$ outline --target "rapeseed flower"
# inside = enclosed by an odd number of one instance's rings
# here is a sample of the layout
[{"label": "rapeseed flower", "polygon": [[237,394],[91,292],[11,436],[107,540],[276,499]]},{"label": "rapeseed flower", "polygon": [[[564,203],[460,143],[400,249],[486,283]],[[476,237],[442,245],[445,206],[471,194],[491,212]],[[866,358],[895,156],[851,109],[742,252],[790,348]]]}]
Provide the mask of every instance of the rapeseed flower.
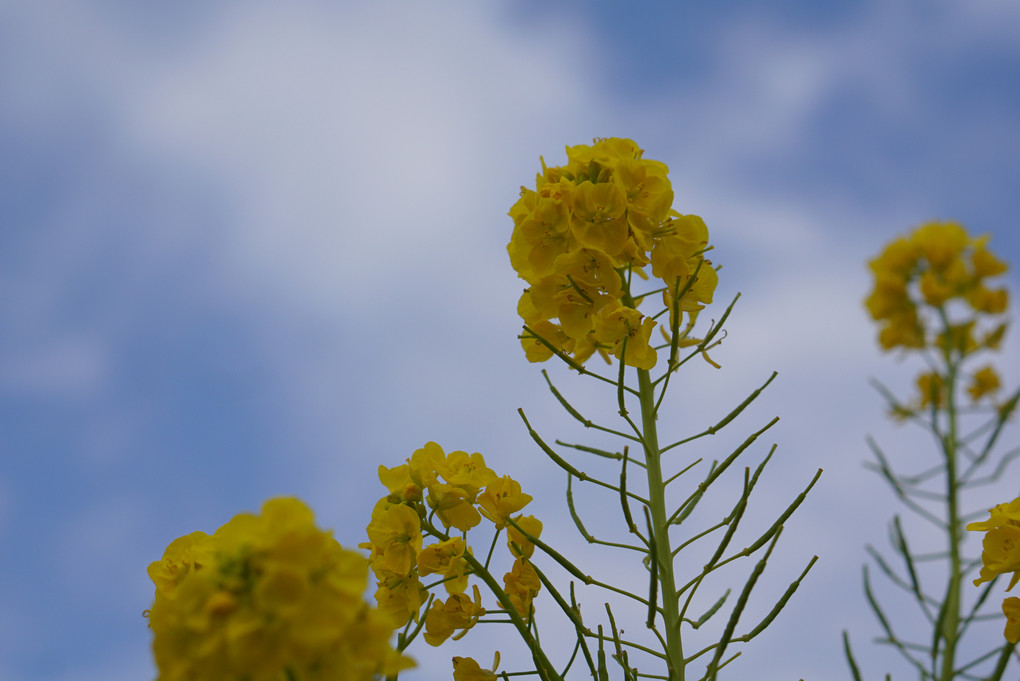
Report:
[{"label": "rapeseed flower", "polygon": [[[879,341],[884,350],[935,347],[946,353],[968,354],[980,347],[991,347],[998,339],[990,336],[980,343],[973,337],[973,328],[978,315],[1001,315],[1008,307],[1008,291],[1004,288],[989,288],[987,279],[1003,274],[1008,266],[987,249],[988,236],[972,238],[960,224],[949,222],[932,222],[921,225],[908,236],[898,238],[889,243],[881,254],[868,263],[874,277],[874,288],[865,301],[869,314],[880,324]],[[973,317],[950,326],[950,332],[931,337],[929,330],[934,326],[932,318],[945,317],[951,305],[969,309]]]},{"label": "rapeseed flower", "polygon": [[469,657],[453,657],[452,662],[454,667],[454,671],[453,675],[454,681],[496,681],[497,677],[494,671],[498,666],[499,657],[497,653],[495,662],[493,666],[493,670],[489,670],[481,668],[478,662]]},{"label": "rapeseed flower", "polygon": [[482,514],[494,524],[497,529],[503,529],[510,515],[520,510],[532,500],[531,496],[522,492],[520,483],[505,475],[486,486],[485,490],[478,498],[478,503]]},{"label": "rapeseed flower", "polygon": [[[630,296],[629,282],[632,275],[645,280],[648,264],[666,292],[685,291],[677,309],[692,315],[712,300],[717,279],[715,270],[703,256],[708,247],[708,231],[700,217],[681,214],[671,208],[674,196],[665,164],[642,158],[643,151],[632,140],[612,138],[567,148],[567,165],[560,167],[543,167],[534,190],[524,188],[509,214],[515,223],[508,249],[511,265],[528,284],[517,307],[526,327],[521,339],[528,361],[541,362],[559,353],[580,365],[597,352],[607,360],[612,355],[629,365],[648,370],[656,365],[658,355],[648,342],[656,322],[637,309],[639,301]],[[631,312],[619,313],[621,305]]]},{"label": "rapeseed flower", "polygon": [[410,666],[409,660],[394,652],[389,643],[394,623],[383,613],[370,607],[361,597],[367,584],[368,562],[359,554],[343,549],[328,532],[316,528],[312,512],[296,498],[278,498],[265,502],[260,515],[240,514],[211,535],[193,533],[172,542],[161,560],[150,565],[149,573],[156,585],[155,602],[149,613],[149,623],[154,635],[153,648],[160,681],[240,679],[274,681],[281,678],[312,679],[369,679]]},{"label": "rapeseed flower", "polygon": [[[481,599],[479,590],[476,584],[473,589],[473,598],[461,593],[453,594],[445,601],[434,601],[426,617],[425,626],[425,641],[433,646],[439,646],[452,635],[457,640],[466,633],[478,620],[485,613],[485,609],[481,606]],[[462,630],[459,634],[454,635],[457,630]]]},{"label": "rapeseed flower", "polygon": [[524,558],[518,557],[515,561],[510,572],[504,574],[504,589],[514,607],[524,620],[529,620],[533,598],[539,593],[541,586],[540,578],[532,565]]},{"label": "rapeseed flower", "polygon": [[535,546],[517,527],[533,537],[539,537],[543,528],[542,522],[533,516],[518,516],[513,519],[516,525],[508,526],[507,544],[512,554],[516,557],[530,558],[533,554]]}]

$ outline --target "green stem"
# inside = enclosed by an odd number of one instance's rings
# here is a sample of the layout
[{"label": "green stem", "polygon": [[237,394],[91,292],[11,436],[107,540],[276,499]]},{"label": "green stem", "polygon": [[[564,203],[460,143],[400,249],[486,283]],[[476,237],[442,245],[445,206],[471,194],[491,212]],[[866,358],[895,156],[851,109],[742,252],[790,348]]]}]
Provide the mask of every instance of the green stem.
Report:
[{"label": "green stem", "polygon": [[952,357],[950,352],[945,352],[947,367],[946,381],[947,419],[947,431],[942,437],[943,452],[946,458],[947,492],[947,523],[949,538],[950,573],[945,601],[941,635],[945,645],[940,676],[941,681],[952,681],[955,675],[955,655],[959,632],[960,612],[960,591],[962,575],[960,549],[961,535],[961,527],[959,507],[959,491],[957,467],[957,417],[955,399],[955,390],[959,364]]},{"label": "green stem", "polygon": [[668,676],[671,681],[684,681],[684,658],[681,638],[679,606],[675,596],[676,592],[665,494],[655,416],[655,399],[653,386],[648,370],[638,369],[639,390],[642,422],[642,431],[649,492],[649,504],[659,582],[662,598]]}]

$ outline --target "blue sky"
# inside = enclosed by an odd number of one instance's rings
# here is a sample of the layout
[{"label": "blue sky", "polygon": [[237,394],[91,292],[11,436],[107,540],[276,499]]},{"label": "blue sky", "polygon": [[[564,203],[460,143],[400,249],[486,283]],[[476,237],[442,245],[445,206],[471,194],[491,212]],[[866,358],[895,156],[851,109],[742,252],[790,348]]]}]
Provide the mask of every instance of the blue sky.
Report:
[{"label": "blue sky", "polygon": [[[1020,5],[1004,0],[829,3],[513,3],[223,2],[141,3],[0,1],[0,426],[0,678],[18,681],[152,678],[143,612],[153,594],[144,569],[173,538],[196,529],[209,531],[272,495],[298,494],[347,545],[362,541],[380,462],[393,466],[427,441],[486,454],[491,466],[519,477],[549,519],[562,513],[562,484],[524,432],[514,410],[524,406],[545,433],[580,440],[516,345],[518,281],[507,263],[508,208],[540,166],[564,162],[563,147],[601,136],[628,136],[670,167],[678,211],[704,216],[723,267],[717,301],[742,292],[716,372],[698,368],[678,390],[675,422],[679,431],[706,424],[778,369],[780,377],[732,435],[740,437],[777,413],[777,457],[763,505],[779,509],[822,466],[827,473],[786,531],[773,585],[780,590],[813,553],[822,558],[793,603],[744,663],[764,678],[846,678],[838,632],[848,626],[871,673],[902,669],[866,641],[879,633],[860,596],[864,543],[884,544],[892,497],[862,468],[866,432],[909,448],[928,442],[886,424],[868,376],[905,386],[917,367],[880,354],[860,303],[870,286],[864,262],[894,236],[932,218],[962,221],[1014,265],[1020,264],[1020,133]],[[421,650],[422,678],[448,678],[446,656]],[[999,364],[1008,386],[1020,379],[1014,334]],[[584,403],[605,398],[553,371]],[[576,543],[573,528],[549,522],[546,534]]]}]

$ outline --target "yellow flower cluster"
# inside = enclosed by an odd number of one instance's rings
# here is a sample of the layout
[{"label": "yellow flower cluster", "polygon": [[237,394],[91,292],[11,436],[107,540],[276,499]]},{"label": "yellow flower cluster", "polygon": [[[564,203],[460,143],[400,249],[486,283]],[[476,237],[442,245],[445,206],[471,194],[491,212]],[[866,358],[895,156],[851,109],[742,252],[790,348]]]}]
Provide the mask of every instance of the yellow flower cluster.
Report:
[{"label": "yellow flower cluster", "polygon": [[[967,529],[973,531],[982,531],[986,533],[983,542],[982,565],[979,577],[973,581],[976,586],[992,580],[1001,574],[1011,574],[1007,591],[1011,590],[1020,580],[1020,497],[1007,504],[1001,504],[990,510],[989,520],[967,524]],[[1020,641],[1020,598],[1010,597],[1003,604],[1003,611],[1007,618],[1005,637],[1014,644]]]},{"label": "yellow flower cluster", "polygon": [[986,280],[1004,273],[1008,266],[987,249],[988,236],[972,238],[960,224],[933,222],[922,225],[907,237],[898,238],[888,244],[883,252],[869,263],[875,279],[874,288],[865,303],[872,317],[881,324],[879,342],[884,349],[938,347],[946,352],[955,351],[966,354],[980,347],[998,347],[1005,329],[1005,323],[1001,323],[979,341],[974,338],[975,317],[953,325],[933,338],[918,307],[924,305],[941,312],[955,300],[969,307],[975,314],[998,315],[1006,311],[1009,295],[1005,288],[988,288]]},{"label": "yellow flower cluster", "polygon": [[[370,542],[360,545],[371,550],[370,563],[378,581],[376,595],[380,609],[389,614],[398,627],[412,617],[417,619],[430,593],[420,578],[436,574],[450,597],[445,601],[435,599],[425,619],[425,640],[436,647],[452,635],[461,636],[484,614],[477,585],[471,597],[467,596],[468,578],[473,571],[468,557],[474,555],[463,537],[446,534],[451,527],[463,534],[480,524],[484,516],[498,531],[507,526],[510,518],[532,500],[510,476],[498,476],[486,466],[482,454],[457,451],[446,454],[438,444],[430,441],[401,465],[393,468],[379,467],[379,479],[389,492],[376,504],[367,531]],[[534,546],[512,526],[508,530],[508,548],[516,558],[513,569],[505,576],[506,592],[515,607],[525,620],[529,615],[532,600],[539,588],[536,573],[527,561]],[[532,536],[539,536],[542,526],[533,516],[518,516],[512,519]],[[425,536],[438,540],[425,547]],[[432,524],[437,518],[443,529]]]},{"label": "yellow flower cluster", "polygon": [[278,498],[265,502],[260,515],[239,514],[212,535],[197,531],[170,543],[161,561],[152,562],[147,571],[156,586],[155,600],[148,617],[154,636],[153,647],[160,681],[221,681],[231,679],[250,681],[369,679],[411,666],[410,661],[394,652],[388,642],[393,630],[391,620],[362,600],[369,572],[365,557],[342,548],[329,532],[317,529],[311,510],[296,498]]},{"label": "yellow flower cluster", "polygon": [[708,230],[701,218],[672,210],[673,194],[666,164],[641,158],[643,152],[632,140],[612,138],[567,148],[567,166],[542,168],[534,191],[522,187],[521,196],[509,212],[515,224],[508,250],[512,266],[528,285],[517,306],[527,328],[521,340],[528,359],[533,362],[549,360],[554,348],[581,364],[597,351],[608,360],[609,353],[631,366],[650,370],[658,359],[650,338],[656,322],[635,309],[640,301],[630,295],[631,274],[646,278],[645,266],[651,265],[652,275],[663,281],[663,300],[667,309],[674,310],[674,297],[682,292],[675,309],[694,314],[712,300],[718,274],[703,254],[708,248]]}]

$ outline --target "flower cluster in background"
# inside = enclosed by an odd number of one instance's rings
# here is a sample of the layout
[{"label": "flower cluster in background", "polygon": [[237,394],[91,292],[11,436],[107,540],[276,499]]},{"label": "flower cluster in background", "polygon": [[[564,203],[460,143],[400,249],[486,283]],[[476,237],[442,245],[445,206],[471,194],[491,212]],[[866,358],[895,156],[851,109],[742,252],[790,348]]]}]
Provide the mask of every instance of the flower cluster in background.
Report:
[{"label": "flower cluster in background", "polygon": [[[875,287],[865,303],[873,318],[881,323],[879,342],[884,349],[903,348],[924,348],[933,344],[971,350],[980,345],[998,347],[1005,325],[998,326],[979,340],[973,337],[974,317],[954,326],[949,335],[931,337],[932,324],[918,309],[918,301],[934,310],[944,310],[954,302],[965,303],[974,314],[997,315],[1004,313],[1009,302],[1006,288],[988,288],[986,280],[1006,272],[1009,267],[987,249],[988,236],[972,238],[961,225],[949,222],[941,223],[934,222],[922,225],[909,235],[892,241],[880,255],[869,263],[875,278]],[[910,288],[916,284],[921,296],[916,296]]]},{"label": "flower cluster in background", "polygon": [[410,661],[396,653],[389,644],[393,628],[389,618],[363,601],[369,566],[363,555],[342,548],[329,532],[317,529],[312,512],[298,499],[279,498],[266,501],[260,515],[239,514],[212,535],[197,531],[171,542],[161,560],[150,564],[148,572],[156,587],[155,600],[148,617],[154,635],[153,650],[161,681],[221,681],[232,677],[258,681],[337,679],[369,680],[410,666]]},{"label": "flower cluster in background", "polygon": [[[1007,289],[990,287],[987,281],[1006,272],[1009,266],[988,249],[988,236],[971,237],[962,225],[950,222],[923,224],[909,235],[890,242],[882,253],[869,263],[876,285],[866,301],[867,309],[880,326],[879,341],[882,349],[933,350],[944,355],[952,354],[962,359],[982,349],[999,349],[1007,324],[1001,317],[1008,307]],[[914,408],[940,408],[946,401],[944,378],[936,371],[927,371],[917,378],[919,396]],[[989,364],[972,373],[967,391],[974,403],[994,393],[1000,388],[999,375]],[[908,416],[912,408],[905,408],[897,415]],[[983,319],[991,322],[982,327]]]},{"label": "flower cluster in background", "polygon": [[[1020,500],[993,508],[989,521],[966,524],[976,516],[965,507],[965,494],[1000,482],[1020,449],[994,454],[1004,427],[1020,403],[1020,389],[999,398],[1000,376],[990,363],[973,367],[988,353],[999,350],[1006,329],[1007,289],[989,282],[1007,271],[1008,265],[988,249],[988,236],[972,237],[964,227],[954,222],[930,222],[889,243],[870,264],[875,286],[864,303],[879,327],[879,344],[885,351],[901,348],[903,353],[923,361],[924,369],[916,379],[916,393],[902,401],[879,381],[872,381],[888,401],[891,417],[920,427],[936,446],[924,465],[908,471],[872,439],[867,441],[876,459],[866,465],[883,477],[908,514],[895,514],[890,523],[891,548],[898,561],[889,560],[871,546],[868,550],[882,572],[916,605],[916,610],[886,603],[874,595],[867,567],[863,576],[865,595],[885,634],[875,642],[895,648],[924,679],[980,678],[994,680],[1016,677],[1007,673],[1020,633],[1020,598],[1010,598],[1002,606],[1007,618],[1005,635],[1009,642],[996,641],[991,649],[974,657],[972,640],[982,637],[973,624],[998,616],[981,611],[999,574],[1013,573],[1010,589],[1020,577]],[[967,554],[963,539],[963,528],[986,531],[982,559]],[[862,681],[848,638],[844,633],[845,650],[855,681]],[[978,566],[982,566],[974,585],[987,584],[977,594],[963,588]],[[911,612],[922,617],[920,637],[900,620],[909,621]],[[925,535],[916,536],[915,522],[926,526]],[[902,559],[903,570],[893,568]]]},{"label": "flower cluster in background", "polygon": [[612,138],[567,148],[567,166],[542,168],[534,190],[522,188],[521,196],[509,213],[515,224],[508,250],[513,268],[529,284],[517,307],[526,327],[522,342],[528,359],[533,362],[548,360],[556,352],[564,353],[581,365],[597,351],[605,357],[610,354],[632,366],[650,370],[658,360],[651,333],[658,322],[636,310],[643,296],[632,295],[631,276],[647,279],[646,266],[651,265],[652,275],[665,283],[660,289],[667,309],[688,312],[692,317],[712,299],[718,277],[703,253],[708,249],[708,230],[701,218],[672,210],[673,192],[664,163],[642,158],[642,151],[632,140]]}]

